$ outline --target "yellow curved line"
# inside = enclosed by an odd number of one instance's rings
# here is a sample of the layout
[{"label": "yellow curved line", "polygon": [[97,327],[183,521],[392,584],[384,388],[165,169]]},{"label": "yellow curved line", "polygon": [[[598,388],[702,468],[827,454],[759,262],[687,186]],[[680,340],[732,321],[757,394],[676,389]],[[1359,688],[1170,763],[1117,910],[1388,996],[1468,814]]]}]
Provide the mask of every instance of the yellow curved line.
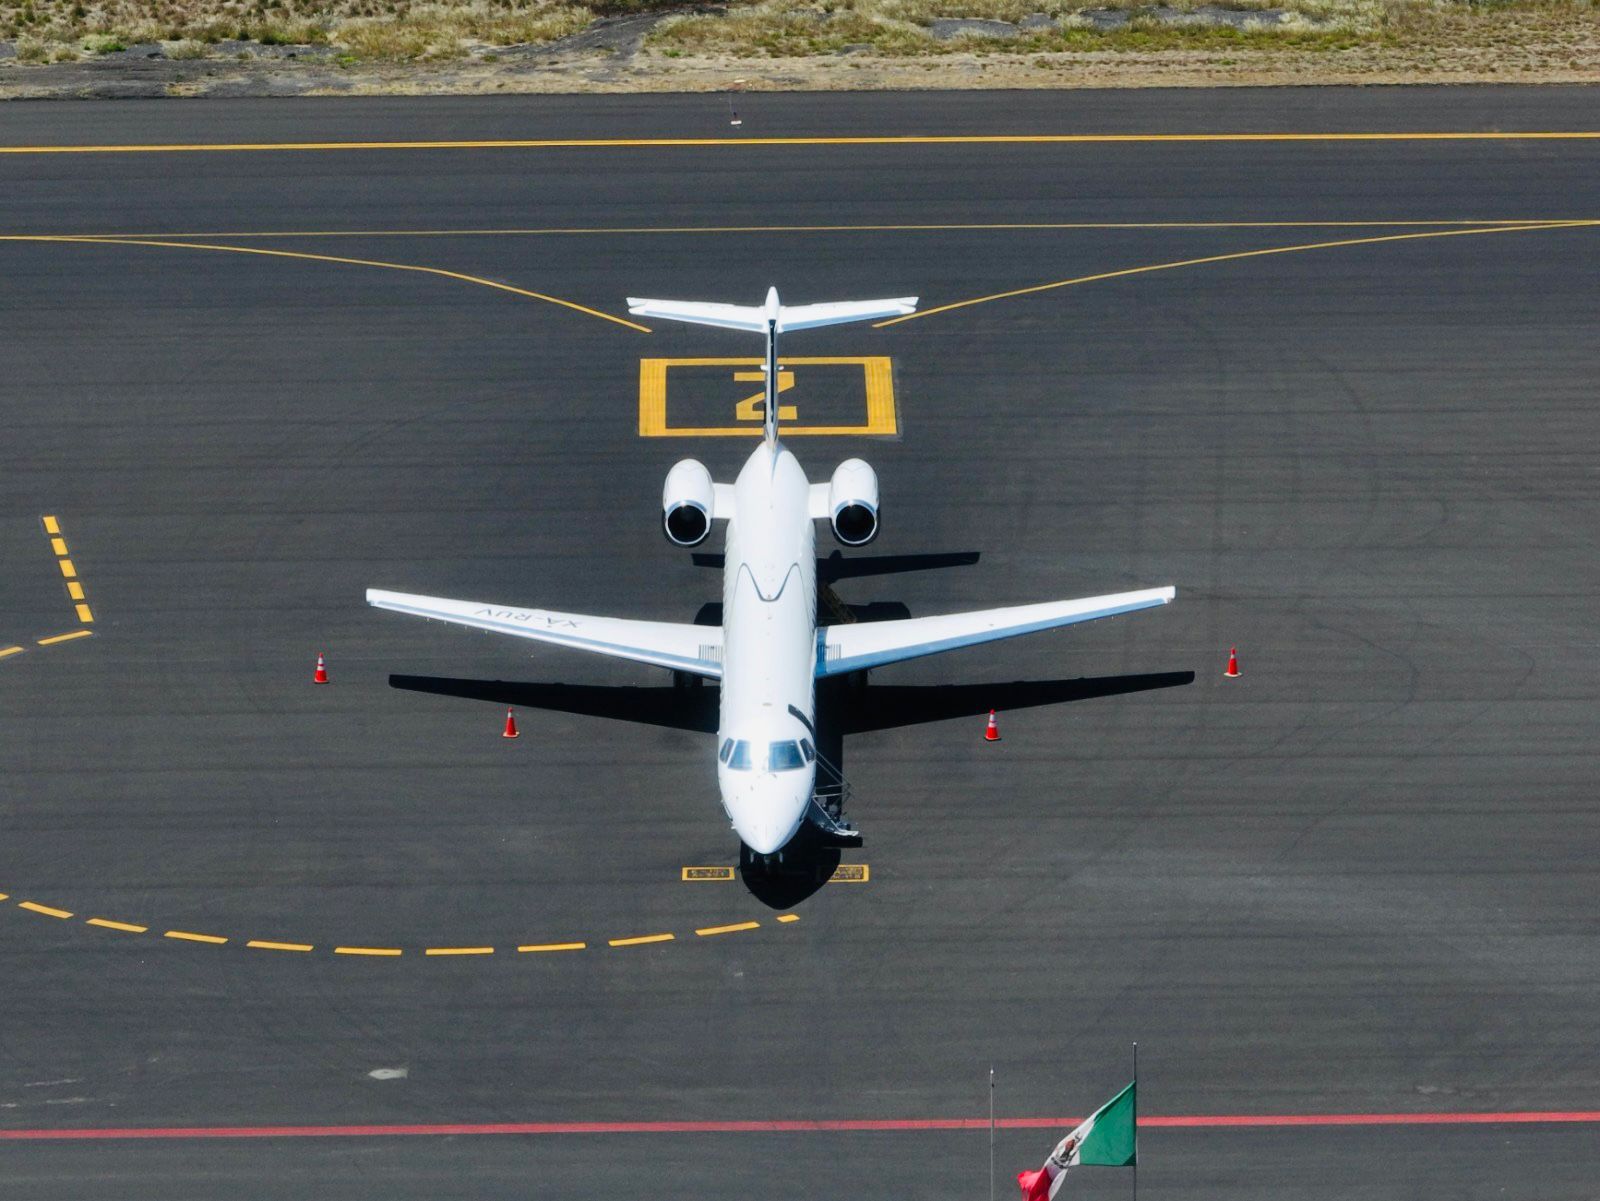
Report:
[{"label": "yellow curved line", "polygon": [[[1500,225],[1516,226],[1582,219],[1565,216],[1515,219],[1341,220],[1093,222],[990,222],[874,223],[666,226],[463,228],[291,230],[239,230],[84,233],[70,236],[103,240],[138,240],[216,238],[244,239],[331,238],[437,238],[450,237],[648,235],[891,232],[1043,232],[1055,231],[1341,228],[1432,228]],[[35,240],[52,235],[0,235],[0,241]]]},{"label": "yellow curved line", "polygon": [[1600,224],[1597,220],[1572,220],[1537,224],[1498,225],[1465,229],[1450,229],[1335,240],[1243,251],[1140,266],[1082,276],[958,301],[875,323],[872,328],[881,328],[981,304],[1036,294],[1082,284],[1188,267],[1305,251],[1423,239],[1570,228],[1592,227]]},{"label": "yellow curved line", "polygon": [[421,265],[301,252],[208,243],[138,238],[70,235],[15,235],[2,240],[110,245],[133,245],[191,249],[353,265],[424,274],[456,280],[542,301],[648,334],[650,328],[571,301],[492,280],[446,269]]},{"label": "yellow curved line", "polygon": [[1600,139],[1600,131],[1415,131],[1411,132],[1253,133],[915,135],[843,136],[514,139],[383,141],[314,141],[271,143],[189,143],[45,145],[0,145],[0,155],[265,152],[450,149],[455,150],[501,149],[666,148],[797,146],[994,145],[1051,145],[1149,143],[1396,142],[1439,141],[1580,140]]}]

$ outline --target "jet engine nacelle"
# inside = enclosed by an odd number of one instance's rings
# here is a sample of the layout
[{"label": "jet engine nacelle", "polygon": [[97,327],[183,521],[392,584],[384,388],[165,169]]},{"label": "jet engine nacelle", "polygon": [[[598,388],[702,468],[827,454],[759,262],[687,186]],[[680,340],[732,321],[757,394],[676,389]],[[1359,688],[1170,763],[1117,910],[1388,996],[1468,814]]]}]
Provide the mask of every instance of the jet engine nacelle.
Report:
[{"label": "jet engine nacelle", "polygon": [[829,487],[829,511],[834,534],[838,541],[848,546],[862,546],[872,541],[878,531],[879,489],[876,473],[870,465],[859,459],[849,459],[840,464],[832,476]]},{"label": "jet engine nacelle", "polygon": [[666,477],[662,497],[664,534],[669,540],[678,546],[691,547],[703,542],[710,531],[714,505],[714,484],[708,469],[697,460],[685,459],[674,465]]}]

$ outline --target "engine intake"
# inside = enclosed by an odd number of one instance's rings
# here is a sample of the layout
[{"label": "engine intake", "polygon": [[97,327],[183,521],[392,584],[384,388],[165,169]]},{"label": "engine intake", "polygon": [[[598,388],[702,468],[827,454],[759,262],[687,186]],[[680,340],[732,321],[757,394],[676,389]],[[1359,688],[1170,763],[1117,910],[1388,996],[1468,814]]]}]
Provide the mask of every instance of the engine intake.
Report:
[{"label": "engine intake", "polygon": [[669,541],[680,546],[691,547],[703,542],[709,534],[714,507],[714,485],[708,469],[697,460],[686,459],[675,464],[666,477],[662,499],[664,532]]},{"label": "engine intake", "polygon": [[840,464],[832,476],[829,487],[829,509],[833,531],[837,540],[847,546],[862,546],[872,541],[878,533],[879,489],[876,473],[870,465],[859,459],[850,459]]}]

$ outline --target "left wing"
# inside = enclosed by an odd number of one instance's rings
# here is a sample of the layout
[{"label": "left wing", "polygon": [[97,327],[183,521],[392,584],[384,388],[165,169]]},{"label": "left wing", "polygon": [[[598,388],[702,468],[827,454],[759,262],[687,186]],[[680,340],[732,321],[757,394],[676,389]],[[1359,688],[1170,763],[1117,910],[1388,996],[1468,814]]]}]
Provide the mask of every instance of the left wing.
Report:
[{"label": "left wing", "polygon": [[500,606],[483,603],[368,589],[367,602],[376,607],[445,622],[719,679],[722,673],[723,633],[721,627],[636,620]]},{"label": "left wing", "polygon": [[834,676],[905,660],[1167,604],[1175,598],[1175,588],[1167,587],[1087,598],[920,618],[831,626],[818,630],[817,677]]}]

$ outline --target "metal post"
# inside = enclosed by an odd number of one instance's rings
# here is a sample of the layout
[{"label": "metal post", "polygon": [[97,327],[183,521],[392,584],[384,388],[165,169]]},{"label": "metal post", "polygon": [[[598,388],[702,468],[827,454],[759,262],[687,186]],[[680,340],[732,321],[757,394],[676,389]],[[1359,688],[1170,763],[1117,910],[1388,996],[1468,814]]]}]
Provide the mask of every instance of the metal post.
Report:
[{"label": "metal post", "polygon": [[992,1064],[989,1075],[989,1195],[990,1201],[994,1201],[995,1185],[994,1163],[995,1123],[995,1112],[994,1103],[995,1091],[995,1074]]},{"label": "metal post", "polygon": [[1137,1145],[1137,1124],[1138,1104],[1137,1083],[1138,1061],[1138,1045],[1136,1040],[1132,1045],[1134,1097],[1133,1102],[1134,1134],[1135,1155],[1132,1178],[1132,1189],[1133,1201],[1137,1201],[1137,1170],[1138,1166]]}]

